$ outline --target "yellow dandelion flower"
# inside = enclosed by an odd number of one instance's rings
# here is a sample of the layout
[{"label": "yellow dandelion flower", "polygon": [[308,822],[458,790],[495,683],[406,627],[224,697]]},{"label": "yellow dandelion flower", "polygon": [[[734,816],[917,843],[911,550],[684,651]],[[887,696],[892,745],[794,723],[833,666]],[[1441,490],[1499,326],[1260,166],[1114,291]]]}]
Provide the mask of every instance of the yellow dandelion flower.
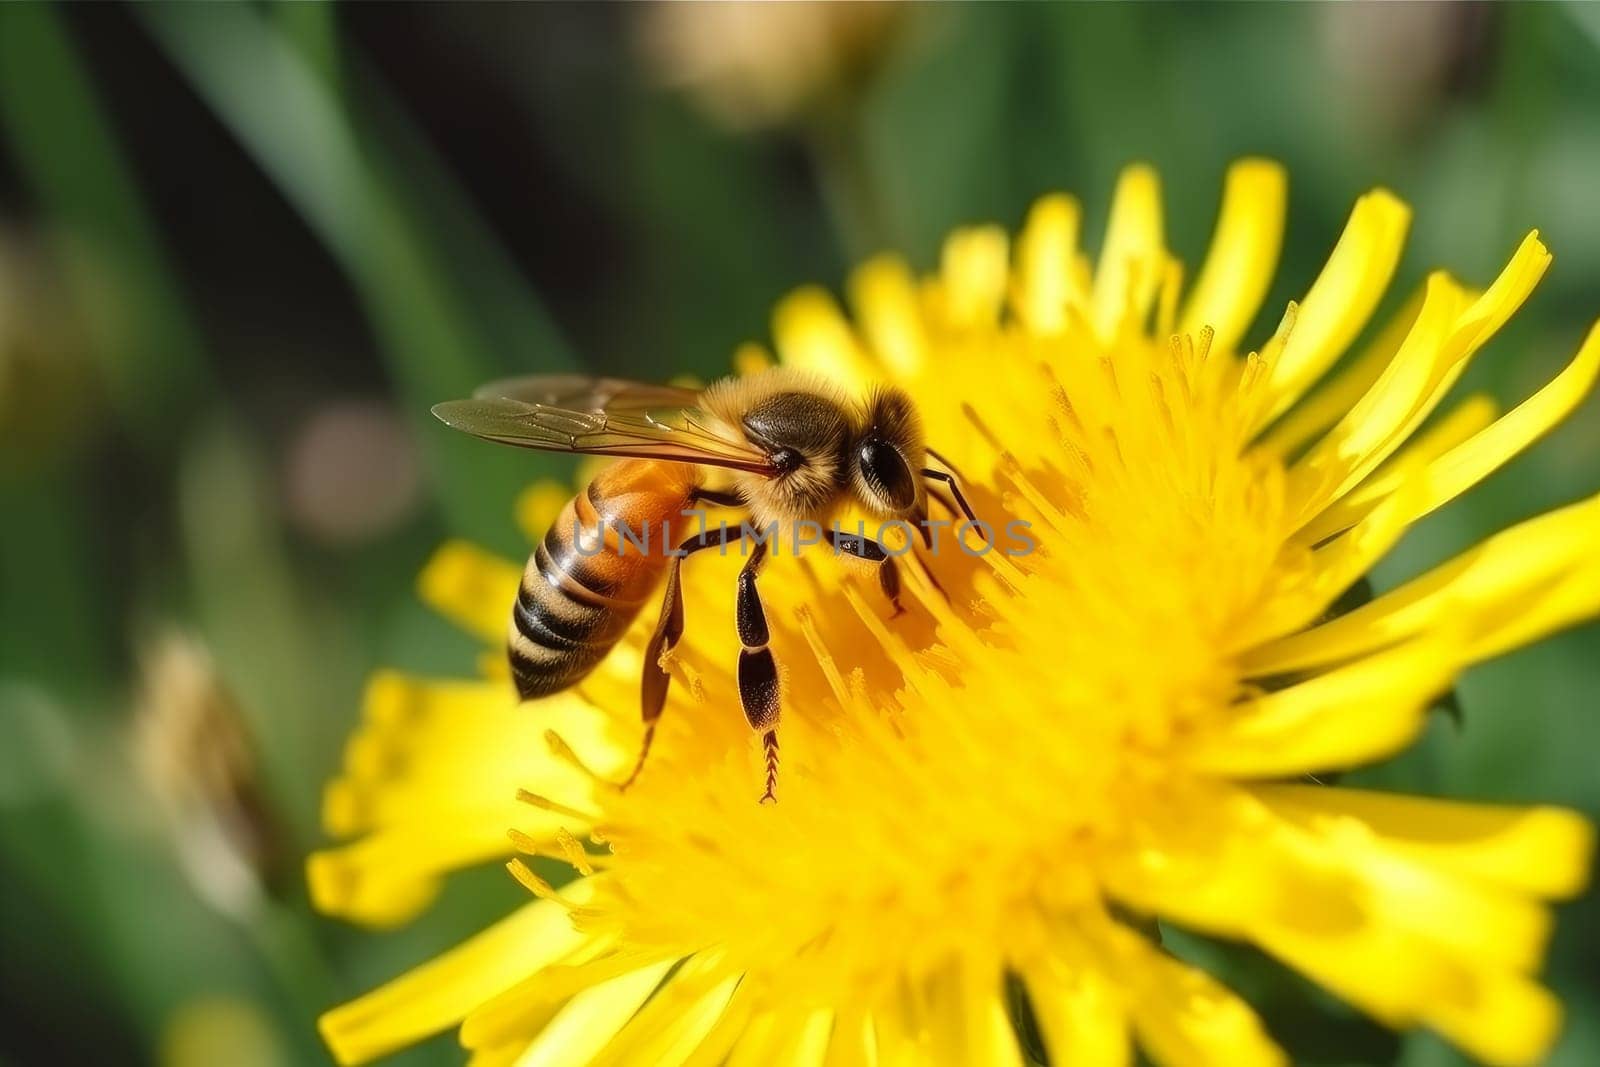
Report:
[{"label": "yellow dandelion flower", "polygon": [[[851,318],[820,289],[797,292],[775,314],[776,360],[854,383],[893,379],[922,405],[929,437],[966,474],[981,512],[1028,520],[1039,548],[1029,555],[942,553],[932,561],[948,603],[908,570],[907,614],[893,620],[871,584],[826,555],[769,565],[762,586],[784,675],[782,802],[757,805],[763,752],[737,709],[732,587],[739,558],[697,557],[684,567],[688,633],[669,663],[676,680],[645,774],[624,794],[591,777],[622,774],[638,750],[637,683],[649,617],[578,691],[517,707],[499,653],[521,566],[453,543],[422,574],[423,595],[490,645],[477,681],[378,676],[326,810],[328,831],[355,840],[311,858],[311,889],[321,909],[362,922],[400,922],[419,911],[449,870],[520,850],[510,867],[537,899],[464,945],[323,1017],[321,1030],[340,1061],[361,1062],[456,1023],[474,1064],[1021,1063],[1026,1056],[1007,1003],[1021,990],[1054,1064],[1128,1064],[1135,1042],[1158,1064],[1272,1064],[1285,1058],[1244,1001],[1152,940],[1150,920],[1253,944],[1389,1026],[1427,1026],[1486,1063],[1529,1064],[1552,1046],[1560,1007],[1536,979],[1551,918],[1542,900],[1575,894],[1587,878],[1592,830],[1575,814],[1549,808],[1492,807],[1311,784],[1306,776],[1378,761],[1408,744],[1458,672],[1600,610],[1600,497],[1515,526],[1459,558],[1341,614],[1330,609],[1408,529],[1513,457],[1574,408],[1596,377],[1600,330],[1553,382],[1502,416],[1481,396],[1440,408],[1469,361],[1526,298],[1551,259],[1531,234],[1481,293],[1440,272],[1348,361],[1397,266],[1410,212],[1386,190],[1361,198],[1326,267],[1258,351],[1241,354],[1278,260],[1287,194],[1283,170],[1251,159],[1230,170],[1213,244],[1191,287],[1164,243],[1158,178],[1143,166],[1122,175],[1097,264],[1079,247],[1079,205],[1062,195],[1038,202],[1012,248],[997,227],[956,232],[935,274],[920,280],[897,258],[870,261],[850,281]],[[772,358],[747,348],[743,369]]]},{"label": "yellow dandelion flower", "polygon": [[809,118],[861,88],[886,57],[901,12],[898,5],[886,2],[842,4],[804,1],[791,3],[660,4],[641,9],[638,27],[648,72],[663,84],[685,90],[709,117],[729,130],[755,130]]}]

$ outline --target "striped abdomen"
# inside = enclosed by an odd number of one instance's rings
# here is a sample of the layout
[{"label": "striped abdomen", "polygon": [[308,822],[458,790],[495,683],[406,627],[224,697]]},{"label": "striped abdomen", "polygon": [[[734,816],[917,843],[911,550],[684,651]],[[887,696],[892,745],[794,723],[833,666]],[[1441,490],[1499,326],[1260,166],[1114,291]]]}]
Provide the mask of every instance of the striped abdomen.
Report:
[{"label": "striped abdomen", "polygon": [[510,623],[508,653],[516,689],[524,699],[546,696],[576,684],[593,669],[623,635],[653,591],[671,559],[668,553],[699,524],[681,514],[692,505],[694,470],[686,465],[645,460],[624,460],[605,469],[581,493],[566,504],[527,563]]}]

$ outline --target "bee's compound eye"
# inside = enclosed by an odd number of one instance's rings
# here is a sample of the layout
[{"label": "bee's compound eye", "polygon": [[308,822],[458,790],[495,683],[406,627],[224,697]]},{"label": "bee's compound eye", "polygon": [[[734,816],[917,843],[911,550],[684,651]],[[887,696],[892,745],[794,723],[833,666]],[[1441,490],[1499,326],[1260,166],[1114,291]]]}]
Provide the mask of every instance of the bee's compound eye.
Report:
[{"label": "bee's compound eye", "polygon": [[868,487],[893,511],[906,511],[914,505],[916,498],[916,482],[908,465],[898,449],[879,438],[869,438],[861,444],[858,454],[858,463]]}]

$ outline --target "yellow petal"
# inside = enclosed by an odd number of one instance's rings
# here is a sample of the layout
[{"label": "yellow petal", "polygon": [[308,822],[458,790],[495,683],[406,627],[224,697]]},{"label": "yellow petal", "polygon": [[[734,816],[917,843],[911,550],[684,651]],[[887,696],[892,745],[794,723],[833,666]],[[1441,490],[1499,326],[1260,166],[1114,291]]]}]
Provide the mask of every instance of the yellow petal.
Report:
[{"label": "yellow petal", "polygon": [[[510,750],[538,744],[544,725],[519,708],[510,687],[504,683],[423,679],[381,670],[370,678],[363,699],[363,725],[351,735],[340,777],[331,782],[324,796],[324,827],[332,836],[348,836],[413,816],[424,816],[441,806],[482,807],[511,799],[521,782],[519,760]],[[569,707],[571,699],[562,701],[561,722],[579,724],[594,714]]]},{"label": "yellow petal", "polygon": [[1131,1003],[1132,1020],[1140,1045],[1161,1067],[1274,1067],[1287,1061],[1282,1051],[1266,1033],[1255,1013],[1244,1001],[1198,969],[1165,954],[1140,936],[1120,930],[1115,939],[1121,970],[1120,979],[1136,991]]},{"label": "yellow petal", "polygon": [[[1109,857],[1102,873],[1110,893],[1132,907],[1212,934],[1254,940],[1324,981],[1325,973],[1311,971],[1293,952],[1300,949],[1314,959],[1317,949],[1333,946],[1325,971],[1337,975],[1361,966],[1364,953],[1375,957],[1369,968],[1391,967],[1392,974],[1374,984],[1362,1006],[1393,1023],[1409,1003],[1438,983],[1447,966],[1431,955],[1408,954],[1415,942],[1398,943],[1396,930],[1373,926],[1364,910],[1359,879],[1307,835],[1274,816],[1249,794],[1221,785],[1202,792],[1190,788],[1176,793],[1171,804],[1151,814],[1143,847],[1129,854]],[[1361,991],[1366,971],[1350,974],[1346,984]]]},{"label": "yellow petal", "polygon": [[572,485],[551,479],[545,479],[534,484],[519,495],[515,504],[515,517],[520,530],[530,543],[536,543],[542,539],[565,505],[574,495]]},{"label": "yellow petal", "polygon": [[1171,338],[1177,333],[1178,302],[1184,289],[1184,272],[1182,263],[1168,255],[1161,262],[1162,267],[1157,287],[1155,313],[1151,328],[1155,336]]},{"label": "yellow petal", "polygon": [[1007,259],[1008,238],[999,226],[982,226],[958,230],[950,235],[943,247],[939,278],[945,315],[951,324],[959,328],[991,327],[997,321],[1004,301],[1009,274]]},{"label": "yellow petal", "polygon": [[1271,285],[1281,248],[1287,197],[1287,174],[1281,165],[1265,159],[1246,159],[1231,165],[1226,179],[1222,204],[1211,246],[1176,326],[1179,332],[1197,334],[1203,325],[1212,327],[1214,351],[1237,352]]},{"label": "yellow petal", "polygon": [[1128,1023],[1120,988],[1105,973],[1081,961],[1073,961],[1073,965],[1061,968],[1042,966],[1029,968],[1024,975],[1028,994],[1052,1063],[1082,1065],[1086,1067],[1123,1067],[1130,1062],[1131,1046]]},{"label": "yellow petal", "polygon": [[528,811],[512,799],[497,808],[474,810],[449,810],[365,836],[353,844],[312,853],[307,860],[307,875],[313,907],[326,914],[379,927],[407,921],[432,900],[441,875],[511,853],[512,849],[506,834]]},{"label": "yellow petal", "polygon": [[1269,809],[1304,829],[1366,883],[1365,901],[1372,919],[1418,934],[1448,953],[1473,962],[1485,970],[1500,969],[1527,972],[1537,967],[1542,959],[1550,927],[1549,911],[1529,898],[1423,863],[1392,848],[1365,823],[1339,812],[1337,798],[1324,810],[1308,804],[1286,808],[1273,804],[1271,794],[1255,794]]},{"label": "yellow petal", "polygon": [[[619,977],[674,962],[676,958],[664,951],[618,950],[612,933],[603,936],[597,932],[592,942],[593,953],[530,972],[526,977],[476,1008],[463,1023],[460,1034],[462,1044],[469,1049],[484,1048],[531,1038],[565,1004],[588,989],[596,988]],[[595,880],[585,880],[585,889],[592,889]],[[565,898],[571,899],[568,886],[561,890]]]},{"label": "yellow petal", "polygon": [[1141,1045],[1162,1067],[1244,1067],[1253,1063],[1267,1067],[1288,1062],[1248,1005],[1204,972],[1152,951],[1145,956],[1152,981],[1134,1011],[1133,1024]]},{"label": "yellow petal", "polygon": [[1530,599],[1514,614],[1501,611],[1488,613],[1487,625],[1483,625],[1466,652],[1470,663],[1480,662],[1532,642],[1566,627],[1586,621],[1600,613],[1600,560],[1589,558],[1569,573],[1561,576],[1546,590]]},{"label": "yellow petal", "polygon": [[1068,303],[1082,302],[1084,294],[1077,289],[1078,279],[1074,268],[1079,255],[1078,246],[1082,212],[1076,200],[1063,193],[1040,198],[1031,209],[1017,244],[1017,280],[1013,300],[1018,315],[1033,333],[1044,335],[1058,333],[1066,327]]},{"label": "yellow petal", "polygon": [[895,1004],[873,1012],[871,1019],[871,1034],[873,1042],[873,1056],[878,1067],[921,1067],[929,1060],[931,1053],[929,1036],[923,1024],[922,1013],[902,997]]},{"label": "yellow petal", "polygon": [[516,1067],[584,1067],[620,1030],[657,987],[671,965],[669,960],[612,978],[580,992],[560,1009],[516,1061]]},{"label": "yellow petal", "polygon": [[[632,743],[614,738],[612,720],[575,693],[564,693],[536,702],[520,705],[506,683],[421,679],[381,670],[370,680],[364,703],[364,724],[350,737],[341,776],[330,783],[324,798],[324,823],[331,835],[344,836],[453,812],[497,810],[516,798],[518,789],[536,782],[543,791],[558,793],[568,807],[589,808],[594,782],[550,746],[551,734],[599,775],[613,775],[632,758]],[[523,829],[537,835],[561,827],[576,828],[571,817],[547,818],[529,807]]]},{"label": "yellow petal", "polygon": [[[1327,623],[1263,646],[1247,654],[1244,666],[1249,675],[1262,676],[1337,661],[1400,641],[1451,619],[1471,626],[1473,642],[1462,649],[1462,655],[1473,660],[1489,654],[1487,642],[1497,635],[1525,640],[1542,629],[1581,617],[1585,604],[1583,574],[1573,568],[1587,558],[1600,534],[1600,497],[1532,519],[1493,537],[1476,548]],[[1564,599],[1539,599],[1540,594],[1552,593],[1568,575],[1575,580]]]},{"label": "yellow petal", "polygon": [[670,978],[592,1061],[595,1065],[682,1064],[706,1037],[727,1008],[741,977],[736,973],[723,975],[715,960],[702,956],[692,958]]},{"label": "yellow petal", "polygon": [[997,985],[990,985],[985,991],[970,993],[965,1002],[963,1038],[957,1062],[978,1067],[1019,1067],[1024,1061]]},{"label": "yellow petal", "polygon": [[1307,397],[1289,410],[1260,437],[1257,446],[1279,457],[1290,457],[1337,423],[1358,403],[1389,365],[1410,333],[1423,306],[1426,290],[1426,286],[1419,288],[1361,351]]},{"label": "yellow petal", "polygon": [[768,1064],[788,1062],[781,1057],[795,1037],[803,1017],[799,1012],[781,1011],[764,1012],[745,1025],[731,1053],[726,1058],[725,1067],[764,1067]]},{"label": "yellow petal", "polygon": [[1333,504],[1297,532],[1297,540],[1315,545],[1354,525],[1395,492],[1418,470],[1428,470],[1426,491],[1419,488],[1413,501],[1397,518],[1407,526],[1416,521],[1418,509],[1439,496],[1437,460],[1492,423],[1497,408],[1490,397],[1479,394],[1470,397],[1403,448],[1360,486]]},{"label": "yellow petal", "polygon": [[1469,349],[1481,346],[1507,322],[1536,286],[1553,258],[1539,239],[1537,230],[1526,235],[1506,267],[1491,286],[1474,303],[1468,314],[1469,321],[1463,327],[1462,345]]},{"label": "yellow petal", "polygon": [[[1397,543],[1409,527],[1406,518],[1412,508],[1412,502],[1423,490],[1423,480],[1412,466],[1401,471],[1400,489],[1354,526],[1310,553],[1308,574],[1289,570],[1283,587],[1239,627],[1234,651],[1249,650],[1265,643],[1275,643],[1278,635],[1295,633],[1324,614],[1337,598],[1364,576]],[[1272,672],[1251,669],[1249,676],[1259,676]],[[1251,653],[1249,663],[1254,664],[1260,653]]]},{"label": "yellow petal", "polygon": [[1494,806],[1356,790],[1293,785],[1261,785],[1251,791],[1277,812],[1291,818],[1323,814],[1360,821],[1397,853],[1482,881],[1546,897],[1568,897],[1579,893],[1587,882],[1595,845],[1595,829],[1579,814],[1558,808]]},{"label": "yellow petal", "polygon": [[[1442,275],[1430,280],[1429,294],[1415,328],[1386,372],[1332,433],[1298,464],[1291,480],[1319,482],[1306,506],[1308,518],[1361,483],[1380,464],[1406,441],[1453,385],[1477,350],[1500,328],[1530,294],[1550,262],[1550,256],[1535,235],[1528,236],[1488,291],[1452,315],[1451,308],[1465,297]],[[1439,317],[1430,316],[1432,306],[1439,308]]]},{"label": "yellow petal", "polygon": [[490,1049],[483,1049],[472,1052],[467,1061],[466,1067],[512,1067],[522,1050],[521,1046],[513,1044]]},{"label": "yellow petal", "polygon": [[859,387],[875,381],[881,373],[863,352],[852,328],[831,295],[819,287],[807,286],[795,291],[781,301],[774,314],[772,328],[779,357],[784,365],[808,370],[843,384]]},{"label": "yellow petal", "polygon": [[1592,330],[1572,363],[1545,387],[1503,417],[1440,457],[1430,468],[1429,491],[1412,521],[1438,508],[1483,479],[1532,444],[1569,415],[1589,393],[1600,370],[1600,323]]},{"label": "yellow petal", "polygon": [[[1137,906],[1205,930],[1252,941],[1390,1026],[1429,1024],[1473,1055],[1497,1063],[1524,1063],[1548,1050],[1555,1018],[1551,998],[1504,963],[1528,961],[1537,945],[1494,946],[1495,938],[1539,939],[1542,925],[1513,897],[1477,888],[1468,880],[1453,885],[1443,873],[1401,857],[1354,819],[1281,818],[1248,793],[1191,798],[1150,827],[1151,843],[1129,870],[1108,870],[1114,891]],[[1434,898],[1443,900],[1438,914],[1429,913]]]},{"label": "yellow petal", "polygon": [[759,373],[775,366],[775,360],[763,346],[753,343],[744,343],[736,349],[731,364],[734,374],[741,377]]},{"label": "yellow petal", "polygon": [[[1552,996],[1525,977],[1481,959],[1453,954],[1448,946],[1393,920],[1393,910],[1380,908],[1361,928],[1332,937],[1312,937],[1284,928],[1263,928],[1252,935],[1263,947],[1345,999],[1392,1026],[1428,1025],[1477,1059],[1510,1067],[1537,1062],[1548,1052],[1558,1029],[1559,1007]],[[1373,884],[1366,889],[1381,905],[1383,888]]]},{"label": "yellow petal", "polygon": [[1321,377],[1360,332],[1378,304],[1398,264],[1410,218],[1410,209],[1390,192],[1379,189],[1359,199],[1344,232],[1319,277],[1301,303],[1294,330],[1271,372],[1270,385],[1274,398],[1266,410],[1266,421],[1284,411]]},{"label": "yellow petal", "polygon": [[870,260],[857,269],[851,277],[849,289],[853,311],[868,344],[884,371],[892,377],[914,377],[921,372],[926,356],[926,342],[915,280],[907,264],[899,257],[884,255]]},{"label": "yellow petal", "polygon": [[998,964],[991,960],[968,959],[942,970],[931,980],[923,1022],[928,1034],[931,1055],[928,1062],[935,1067],[1021,1067],[1023,1060],[1002,996],[1003,981]]},{"label": "yellow petal", "polygon": [[[433,898],[441,874],[508,854],[512,848],[506,835],[513,826],[537,842],[549,841],[561,830],[583,836],[588,824],[570,809],[592,810],[595,785],[589,775],[555,753],[546,737],[553,733],[594,772],[611,777],[632,760],[632,748],[612,740],[610,720],[573,693],[519,707],[508,688],[498,683],[433,681],[380,671],[368,686],[363,726],[351,737],[342,774],[330,784],[325,797],[325,823],[335,834],[367,833],[355,843],[314,854],[308,862],[313,904],[334,914],[366,923],[389,925],[409,918]],[[537,808],[517,800],[519,788],[534,784],[564,803],[562,810]]]},{"label": "yellow petal", "polygon": [[[734,1067],[731,1058],[737,1055],[759,1054],[765,1049],[767,1040],[773,1037],[778,1020],[773,1012],[755,1013],[753,994],[749,985],[741,981],[722,1013],[700,1042],[682,1061],[682,1067]],[[792,1034],[798,1027],[798,1020],[792,1020],[786,1033]]]},{"label": "yellow petal", "polygon": [[362,1064],[455,1024],[481,1002],[516,981],[530,969],[557,958],[581,944],[586,936],[575,930],[564,908],[550,901],[539,901],[523,906],[507,918],[428,963],[359,998],[322,1015],[318,1028],[339,1064]]},{"label": "yellow petal", "polygon": [[1501,973],[1484,975],[1461,997],[1444,998],[1425,1006],[1421,1014],[1422,1021],[1479,1061],[1499,1067],[1530,1067],[1545,1060],[1560,1033],[1561,1005],[1549,991],[1523,976]]},{"label": "yellow petal", "polygon": [[499,646],[504,643],[522,571],[521,567],[484,551],[466,541],[451,541],[440,547],[424,568],[419,578],[419,593],[427,604],[483,641]]},{"label": "yellow petal", "polygon": [[833,1012],[827,1009],[801,1010],[781,1008],[774,1011],[763,1013],[745,1027],[727,1060],[706,1060],[708,1064],[725,1063],[725,1067],[766,1067],[770,1064],[791,1064],[795,1067],[819,1067],[825,1061],[833,1019]]},{"label": "yellow petal", "polygon": [[1101,254],[1094,274],[1091,319],[1101,338],[1112,338],[1129,319],[1142,322],[1148,313],[1162,279],[1167,257],[1164,241],[1160,180],[1153,168],[1141,164],[1127,167],[1118,179]]},{"label": "yellow petal", "polygon": [[1260,778],[1353,767],[1394,752],[1411,740],[1421,728],[1430,699],[1446,689],[1456,672],[1459,649],[1447,638],[1418,641],[1356,662],[1243,703],[1230,723],[1198,739],[1185,761],[1198,770],[1223,776]]},{"label": "yellow petal", "polygon": [[1398,439],[1401,428],[1410,421],[1451,368],[1449,340],[1465,312],[1468,297],[1464,290],[1445,274],[1437,272],[1429,278],[1424,304],[1398,353],[1356,405],[1290,469],[1291,495],[1299,502],[1303,522],[1312,518],[1359,481],[1358,471],[1370,470],[1383,457],[1385,447]]},{"label": "yellow petal", "polygon": [[826,1067],[877,1067],[878,1063],[876,1038],[871,1016],[856,1010],[852,1010],[847,1014],[842,1013],[836,1020],[825,1059]]}]

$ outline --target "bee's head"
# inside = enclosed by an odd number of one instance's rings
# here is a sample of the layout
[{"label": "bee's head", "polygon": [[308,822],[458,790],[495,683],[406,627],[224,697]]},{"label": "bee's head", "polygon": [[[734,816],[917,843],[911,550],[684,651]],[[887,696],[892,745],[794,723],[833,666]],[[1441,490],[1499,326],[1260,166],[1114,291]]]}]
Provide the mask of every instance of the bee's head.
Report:
[{"label": "bee's head", "polygon": [[915,516],[922,509],[923,497],[921,474],[925,451],[920,423],[910,398],[898,388],[886,387],[875,392],[868,404],[865,427],[854,446],[851,456],[853,490],[860,502],[875,513],[900,518]]}]

